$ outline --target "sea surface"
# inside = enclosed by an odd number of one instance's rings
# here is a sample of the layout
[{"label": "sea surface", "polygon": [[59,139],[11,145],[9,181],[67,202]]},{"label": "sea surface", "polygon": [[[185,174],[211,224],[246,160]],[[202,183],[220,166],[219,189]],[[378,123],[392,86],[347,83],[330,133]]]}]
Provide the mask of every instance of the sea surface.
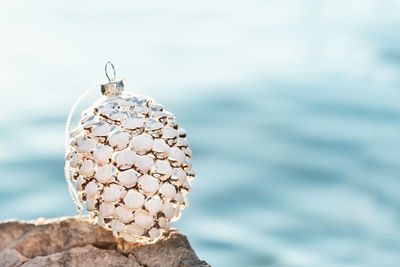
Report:
[{"label": "sea surface", "polygon": [[[117,68],[117,75],[126,79],[128,91],[150,96],[175,114],[181,127],[187,130],[190,145],[194,153],[193,165],[197,175],[189,196],[190,206],[174,226],[187,236],[198,256],[214,266],[400,267],[400,3],[396,1],[305,1],[84,1],[71,0],[63,2],[1,1],[0,18],[0,192],[1,220],[12,219],[28,220],[36,218],[75,215],[63,175],[65,122],[72,104],[93,83],[105,79],[103,65],[111,59]],[[94,90],[79,107],[73,123],[77,123],[81,111],[100,96],[100,90]]]}]

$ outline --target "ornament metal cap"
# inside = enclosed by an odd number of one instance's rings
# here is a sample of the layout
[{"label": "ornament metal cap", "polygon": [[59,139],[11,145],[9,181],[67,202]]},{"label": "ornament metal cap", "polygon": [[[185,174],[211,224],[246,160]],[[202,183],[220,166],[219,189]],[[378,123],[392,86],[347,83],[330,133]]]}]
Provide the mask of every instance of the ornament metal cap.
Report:
[{"label": "ornament metal cap", "polygon": [[[103,95],[107,96],[114,95],[118,96],[121,95],[124,90],[124,80],[120,79],[116,79],[116,74],[114,65],[109,61],[105,64],[105,70],[106,78],[107,76],[109,82],[107,83],[101,84],[101,91]],[[111,79],[108,73],[108,68],[109,64],[112,67],[113,75]]]}]

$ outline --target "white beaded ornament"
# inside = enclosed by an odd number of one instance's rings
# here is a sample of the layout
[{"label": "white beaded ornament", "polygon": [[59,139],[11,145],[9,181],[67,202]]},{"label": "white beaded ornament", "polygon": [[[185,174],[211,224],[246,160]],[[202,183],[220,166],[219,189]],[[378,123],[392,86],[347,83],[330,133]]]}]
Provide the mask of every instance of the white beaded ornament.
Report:
[{"label": "white beaded ornament", "polygon": [[[165,111],[163,107],[150,98],[123,92],[124,86],[123,80],[115,80],[115,72],[114,67],[109,61],[106,65],[106,72],[109,82],[101,85],[101,89],[104,97],[95,103],[88,109],[84,111],[78,127],[67,136],[66,151],[67,149],[65,172],[71,195],[80,212],[82,202],[91,216],[98,224],[112,231],[117,236],[121,237],[130,242],[150,243],[156,241],[170,225],[170,221],[178,220],[182,211],[188,204],[186,197],[191,188],[191,181],[194,177],[190,161],[192,153],[187,144],[186,131],[178,126],[172,113]],[[73,106],[67,122],[66,133],[68,131],[72,113],[83,96]],[[110,80],[107,70],[107,65],[111,65],[114,71],[114,77]],[[71,182],[71,178],[75,186],[75,190]]]}]

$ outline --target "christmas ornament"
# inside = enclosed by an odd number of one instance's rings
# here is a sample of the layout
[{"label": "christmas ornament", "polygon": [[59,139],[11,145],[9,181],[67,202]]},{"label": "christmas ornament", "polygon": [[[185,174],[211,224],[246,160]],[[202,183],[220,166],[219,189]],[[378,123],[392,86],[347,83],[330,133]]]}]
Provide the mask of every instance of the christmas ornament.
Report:
[{"label": "christmas ornament", "polygon": [[[131,242],[150,243],[156,241],[166,229],[170,228],[170,222],[179,219],[181,212],[188,204],[186,197],[191,188],[191,181],[194,177],[190,161],[192,154],[186,139],[186,131],[178,126],[174,115],[148,97],[124,93],[124,80],[115,79],[115,69],[111,62],[107,62],[105,69],[108,82],[101,84],[101,91],[104,97],[84,111],[78,127],[66,137],[66,158],[65,173],[71,195],[80,212],[83,203],[93,220],[107,229],[112,230],[115,235]],[[91,90],[89,90],[74,104],[67,122],[66,132],[68,133],[72,114],[79,102]],[[109,78],[108,65],[113,68],[113,77]]]}]

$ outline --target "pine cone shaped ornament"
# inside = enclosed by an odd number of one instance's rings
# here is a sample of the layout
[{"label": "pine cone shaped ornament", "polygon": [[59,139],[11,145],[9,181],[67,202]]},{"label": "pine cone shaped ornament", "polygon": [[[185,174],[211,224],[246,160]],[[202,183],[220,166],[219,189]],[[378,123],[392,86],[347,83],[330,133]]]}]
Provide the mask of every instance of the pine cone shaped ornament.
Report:
[{"label": "pine cone shaped ornament", "polygon": [[[113,78],[107,83],[100,85],[104,97],[84,111],[78,127],[69,134],[69,150],[66,156],[66,175],[70,174],[76,190],[72,195],[77,195],[77,201],[84,204],[92,219],[105,228],[113,231],[114,235],[121,237],[129,242],[151,243],[159,239],[163,232],[170,227],[170,222],[179,219],[182,211],[188,204],[186,195],[191,189],[191,181],[194,177],[190,161],[192,154],[186,139],[186,131],[178,126],[172,113],[166,111],[163,106],[148,97],[134,95],[129,93],[123,93],[124,87],[124,80],[115,80],[115,69]],[[107,63],[106,68],[107,78],[107,66],[113,64]]]}]

